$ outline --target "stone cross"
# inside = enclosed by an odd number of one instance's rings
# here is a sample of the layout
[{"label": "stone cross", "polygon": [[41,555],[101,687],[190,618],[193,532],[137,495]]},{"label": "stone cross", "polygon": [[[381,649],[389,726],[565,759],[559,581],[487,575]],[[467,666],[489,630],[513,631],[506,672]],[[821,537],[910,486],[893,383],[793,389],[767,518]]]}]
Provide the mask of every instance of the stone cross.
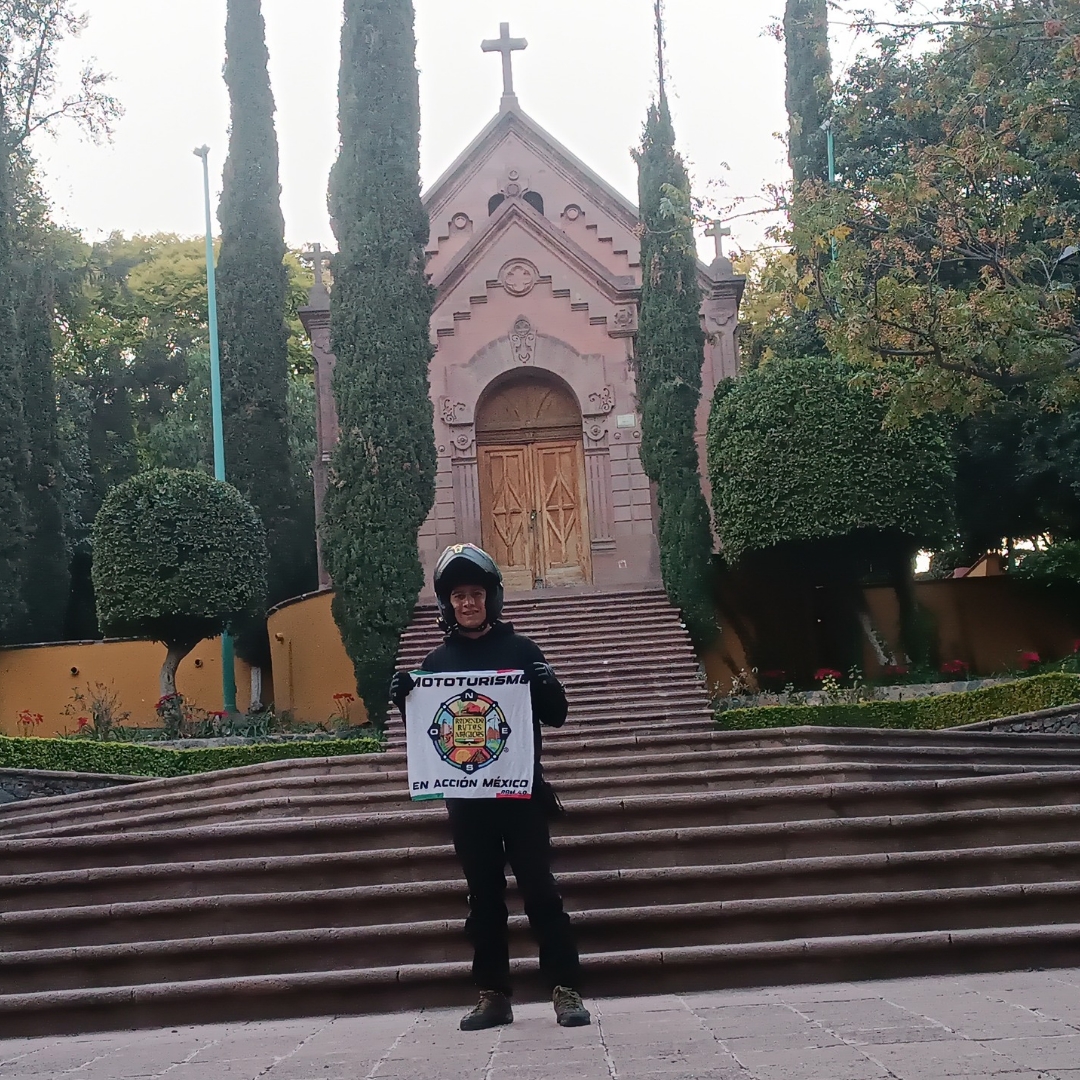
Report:
[{"label": "stone cross", "polygon": [[715,239],[716,258],[720,258],[724,257],[723,244],[723,239],[731,235],[732,231],[730,227],[724,227],[722,220],[716,220],[705,230],[705,236]]},{"label": "stone cross", "polygon": [[528,46],[527,39],[510,37],[509,23],[500,23],[500,37],[496,39],[490,39],[482,41],[482,50],[486,53],[497,52],[502,54],[504,88],[503,93],[504,98],[513,98],[515,94],[513,82],[512,54],[516,51],[524,51]]},{"label": "stone cross", "polygon": [[315,286],[319,289],[325,289],[323,274],[324,263],[329,263],[332,257],[331,253],[323,251],[320,244],[314,244],[310,256],[314,263]]}]

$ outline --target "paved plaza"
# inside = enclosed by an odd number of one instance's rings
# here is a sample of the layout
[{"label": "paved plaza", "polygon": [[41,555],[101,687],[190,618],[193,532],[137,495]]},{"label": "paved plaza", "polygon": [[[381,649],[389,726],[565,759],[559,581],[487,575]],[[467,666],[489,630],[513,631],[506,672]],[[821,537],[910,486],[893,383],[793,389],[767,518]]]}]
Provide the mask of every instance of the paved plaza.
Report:
[{"label": "paved plaza", "polygon": [[519,1005],[515,1025],[491,1032],[461,1034],[456,1025],[461,1010],[438,1010],[370,1017],[322,1018],[68,1037],[0,1041],[0,1076],[5,1080],[157,1080],[625,1080],[861,1080],[878,1077],[899,1080],[1000,1077],[1009,1080],[1080,1080],[1080,969],[829,985],[593,1001],[594,1026],[566,1031],[556,1027],[549,1005]]}]

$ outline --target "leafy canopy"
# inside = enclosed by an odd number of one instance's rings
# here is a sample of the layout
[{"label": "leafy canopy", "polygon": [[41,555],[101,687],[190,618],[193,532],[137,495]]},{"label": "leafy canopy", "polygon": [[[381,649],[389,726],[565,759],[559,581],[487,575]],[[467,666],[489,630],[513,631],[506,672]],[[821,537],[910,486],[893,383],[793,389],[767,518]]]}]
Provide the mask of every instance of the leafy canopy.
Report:
[{"label": "leafy canopy", "polygon": [[747,553],[790,543],[873,533],[893,534],[911,548],[940,542],[952,526],[954,464],[949,429],[940,418],[928,415],[900,429],[884,427],[890,395],[899,377],[890,371],[862,379],[858,368],[837,359],[775,360],[717,387],[710,420],[708,448],[715,523],[725,558],[734,563]]},{"label": "leafy canopy", "polygon": [[264,530],[253,508],[232,486],[195,471],[160,469],[141,473],[111,490],[95,520],[93,578],[100,624],[107,634],[147,636],[166,643],[191,643],[220,634],[235,618],[261,613],[266,598],[266,546]]}]

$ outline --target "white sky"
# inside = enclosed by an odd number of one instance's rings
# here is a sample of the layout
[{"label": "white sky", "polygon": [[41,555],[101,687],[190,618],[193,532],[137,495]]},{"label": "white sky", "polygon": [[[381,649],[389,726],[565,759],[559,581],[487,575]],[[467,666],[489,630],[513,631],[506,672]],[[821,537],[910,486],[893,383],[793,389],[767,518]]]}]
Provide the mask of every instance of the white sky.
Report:
[{"label": "white sky", "polygon": [[[206,142],[211,146],[211,181],[216,197],[227,147],[228,101],[223,78],[225,0],[81,0],[91,19],[88,28],[63,54],[64,67],[72,72],[88,57],[115,77],[111,89],[127,109],[111,144],[94,147],[69,126],[36,146],[58,219],[95,239],[110,232],[199,234],[203,227],[200,165],[191,149]],[[623,193],[635,198],[637,173],[630,156],[655,86],[651,0],[416,0],[422,116],[422,176],[427,187],[497,111],[501,90],[500,60],[480,52],[481,39],[498,36],[499,22],[510,21],[512,34],[528,38],[530,48],[514,57],[516,88],[523,109]],[[669,78],[679,146],[692,170],[697,195],[709,194],[709,185],[724,181],[734,193],[751,196],[766,182],[782,182],[787,174],[785,150],[774,134],[785,128],[783,46],[761,32],[783,9],[783,0],[666,0]],[[288,244],[335,246],[326,211],[326,184],[337,146],[336,90],[341,0],[264,0],[282,165],[283,206]],[[764,225],[759,218],[732,222],[735,244],[759,243]],[[839,41],[833,63],[840,69],[850,55],[850,42]]]}]

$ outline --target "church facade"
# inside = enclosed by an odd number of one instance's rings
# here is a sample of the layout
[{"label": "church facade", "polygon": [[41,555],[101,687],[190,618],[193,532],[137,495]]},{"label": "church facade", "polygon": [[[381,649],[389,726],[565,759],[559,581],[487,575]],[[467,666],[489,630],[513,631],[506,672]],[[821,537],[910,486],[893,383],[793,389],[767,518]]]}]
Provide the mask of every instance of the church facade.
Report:
[{"label": "church facade", "polygon": [[[429,371],[438,459],[436,503],[419,536],[427,580],[438,553],[451,543],[478,542],[500,563],[510,592],[565,586],[619,587],[659,582],[655,497],[639,458],[641,432],[635,396],[635,343],[642,276],[637,209],[520,109],[510,79],[507,53],[505,90],[499,113],[423,197],[432,223],[427,267],[437,294],[431,329],[436,352]],[[703,296],[702,321],[707,335],[697,433],[702,461],[710,398],[717,382],[738,372],[737,320],[744,283],[719,250],[715,262],[699,270]],[[337,426],[331,384],[330,303],[320,274],[302,318],[311,338],[316,363],[318,450],[315,465],[316,506],[320,513]],[[330,585],[320,561],[321,585]]]}]

